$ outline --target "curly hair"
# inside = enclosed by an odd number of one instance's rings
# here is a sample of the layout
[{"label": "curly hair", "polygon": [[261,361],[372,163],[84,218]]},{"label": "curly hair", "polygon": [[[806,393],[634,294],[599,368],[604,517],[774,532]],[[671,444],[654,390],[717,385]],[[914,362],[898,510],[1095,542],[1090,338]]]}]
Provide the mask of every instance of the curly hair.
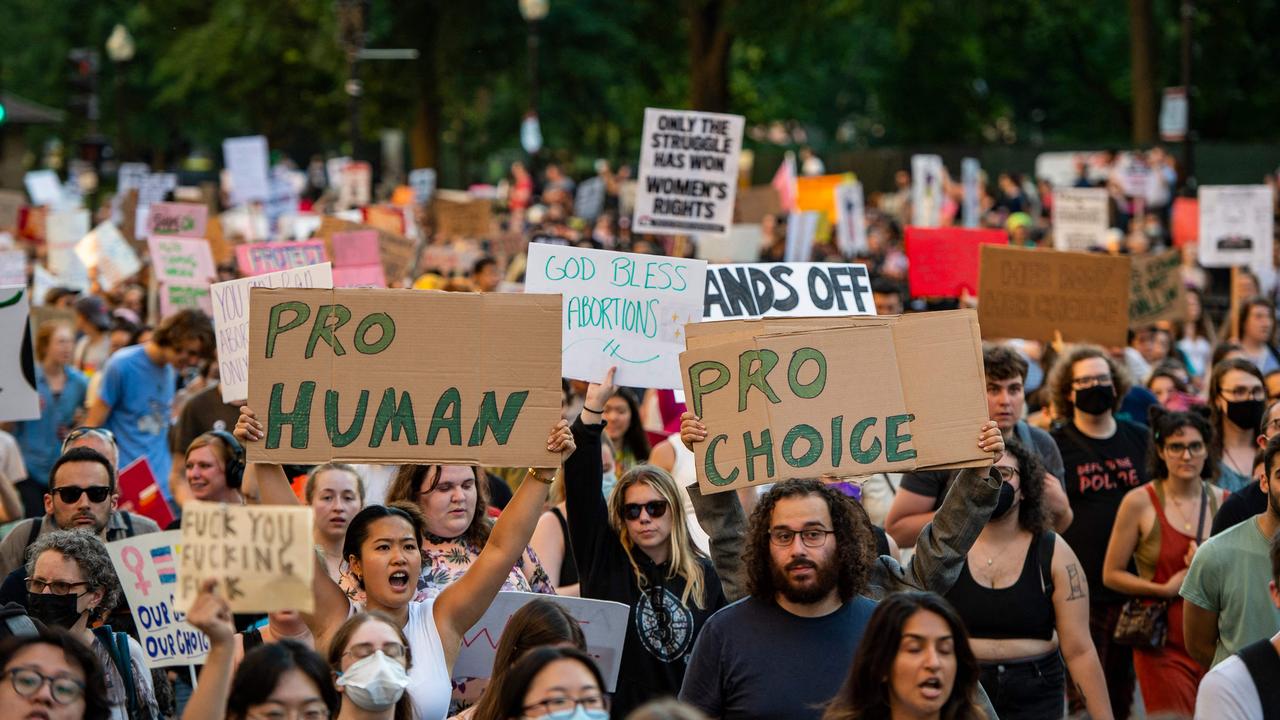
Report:
[{"label": "curly hair", "polygon": [[779,500],[805,496],[818,496],[826,502],[832,519],[838,574],[838,593],[842,602],[848,602],[867,587],[872,564],[875,560],[875,542],[869,518],[859,504],[831,487],[816,480],[792,480],[774,485],[758,502],[750,520],[745,551],[748,588],[751,595],[773,603],[779,590],[774,584],[770,546],[770,533],[773,511]]},{"label": "curly hair", "polygon": [[153,339],[160,347],[179,348],[183,343],[194,340],[201,344],[200,355],[206,359],[213,356],[215,347],[215,336],[211,318],[199,309],[189,308],[177,312],[164,318],[154,332]]},{"label": "curly hair", "polygon": [[[443,472],[443,465],[404,464],[400,466],[386,493],[386,504],[397,502],[411,503],[421,507],[420,498],[421,493],[433,491],[437,487]],[[459,538],[483,550],[492,529],[493,522],[488,518],[488,504],[489,498],[487,476],[481,467],[472,467],[475,480],[476,496],[475,511],[467,528]]]},{"label": "curly hair", "polygon": [[[1169,469],[1161,454],[1169,437],[1184,428],[1191,428],[1199,432],[1205,445],[1210,448],[1214,446],[1215,434],[1214,429],[1204,415],[1208,410],[1202,406],[1186,412],[1169,411],[1158,405],[1153,405],[1148,410],[1148,423],[1151,429],[1153,441],[1148,447],[1148,467],[1151,479],[1168,479]],[[1212,479],[1217,473],[1217,462],[1210,462],[1207,454],[1200,473],[1202,479]]]},{"label": "curly hair", "polygon": [[1004,381],[1015,379],[1025,383],[1029,368],[1027,360],[1012,346],[1004,344],[983,343],[983,360],[985,377],[989,381]]},{"label": "curly hair", "polygon": [[1014,437],[1006,441],[1005,452],[1017,461],[1020,484],[1021,499],[1018,512],[1018,523],[1021,528],[1037,536],[1041,534],[1048,528],[1047,515],[1044,508],[1043,496],[1046,470],[1036,454]]},{"label": "curly hair", "polygon": [[103,590],[102,600],[93,610],[93,617],[104,617],[115,608],[121,595],[121,588],[108,552],[102,540],[87,530],[58,530],[40,535],[29,547],[26,568],[28,577],[34,576],[37,559],[46,551],[55,551],[76,563],[83,579],[91,590]]},{"label": "curly hair", "polygon": [[1095,345],[1081,345],[1072,349],[1055,363],[1050,374],[1051,399],[1056,411],[1063,417],[1070,419],[1074,413],[1074,405],[1071,399],[1073,384],[1073,367],[1078,362],[1094,358],[1101,358],[1107,363],[1115,391],[1117,408],[1132,385],[1127,371],[1112,359],[1104,349]]}]

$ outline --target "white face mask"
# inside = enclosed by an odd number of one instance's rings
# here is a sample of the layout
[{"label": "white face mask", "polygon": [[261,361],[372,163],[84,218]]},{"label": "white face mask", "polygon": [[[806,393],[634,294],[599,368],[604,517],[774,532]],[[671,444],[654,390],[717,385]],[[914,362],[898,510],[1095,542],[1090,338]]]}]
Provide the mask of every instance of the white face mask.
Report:
[{"label": "white face mask", "polygon": [[377,650],[373,654],[358,660],[337,678],[336,684],[348,699],[359,708],[370,711],[381,711],[392,707],[401,697],[409,682],[409,677],[403,665],[398,661],[387,657],[381,650]]},{"label": "white face mask", "polygon": [[617,474],[613,471],[609,471],[602,474],[602,495],[607,500],[611,495],[613,489],[617,482]]}]

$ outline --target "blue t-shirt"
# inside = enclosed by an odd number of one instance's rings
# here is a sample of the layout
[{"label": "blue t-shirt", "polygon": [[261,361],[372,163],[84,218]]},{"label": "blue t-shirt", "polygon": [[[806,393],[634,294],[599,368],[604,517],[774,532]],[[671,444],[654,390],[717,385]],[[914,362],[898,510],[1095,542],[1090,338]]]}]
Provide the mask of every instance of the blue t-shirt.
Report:
[{"label": "blue t-shirt", "polygon": [[[13,434],[19,445],[31,480],[47,487],[51,470],[59,455],[63,435],[74,427],[74,415],[77,409],[84,405],[89,382],[87,376],[69,365],[64,368],[66,380],[62,391],[55,395],[50,388],[42,366],[35,366],[37,391],[40,402],[40,418],[17,423]],[[11,478],[16,481],[22,478]]]},{"label": "blue t-shirt", "polygon": [[176,384],[176,373],[169,364],[156,365],[146,354],[144,344],[120,349],[109,359],[103,372],[98,397],[112,409],[104,426],[114,434],[119,448],[119,466],[123,468],[139,457],[146,457],[164,495],[171,499],[168,480],[171,458],[167,440],[169,421]]}]

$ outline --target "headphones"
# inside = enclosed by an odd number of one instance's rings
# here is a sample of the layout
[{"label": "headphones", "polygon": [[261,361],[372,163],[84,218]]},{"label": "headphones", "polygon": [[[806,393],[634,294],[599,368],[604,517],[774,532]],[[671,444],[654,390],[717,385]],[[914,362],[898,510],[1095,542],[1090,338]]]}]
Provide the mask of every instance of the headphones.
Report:
[{"label": "headphones", "polygon": [[212,430],[207,433],[218,438],[230,449],[232,457],[227,461],[225,472],[225,480],[228,488],[239,490],[241,486],[246,465],[245,460],[245,451],[242,445],[236,440],[232,434],[223,430]]}]

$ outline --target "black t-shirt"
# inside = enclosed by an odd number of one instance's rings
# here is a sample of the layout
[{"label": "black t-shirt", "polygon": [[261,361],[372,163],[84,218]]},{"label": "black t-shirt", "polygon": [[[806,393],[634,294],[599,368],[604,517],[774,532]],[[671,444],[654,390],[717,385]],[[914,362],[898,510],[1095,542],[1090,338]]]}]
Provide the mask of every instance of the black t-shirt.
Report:
[{"label": "black t-shirt", "polygon": [[1125,597],[1106,588],[1102,582],[1103,561],[1119,505],[1127,491],[1148,481],[1147,460],[1149,440],[1147,430],[1133,423],[1118,419],[1116,432],[1108,439],[1096,439],[1085,436],[1070,423],[1052,432],[1063,457],[1066,491],[1074,516],[1073,522],[1062,535],[1079,558],[1088,582],[1091,602],[1121,602]]},{"label": "black t-shirt", "polygon": [[1234,493],[1227,497],[1214,517],[1210,536],[1216,535],[1230,528],[1267,510],[1267,495],[1261,491],[1259,482],[1255,481],[1238,492]]}]

